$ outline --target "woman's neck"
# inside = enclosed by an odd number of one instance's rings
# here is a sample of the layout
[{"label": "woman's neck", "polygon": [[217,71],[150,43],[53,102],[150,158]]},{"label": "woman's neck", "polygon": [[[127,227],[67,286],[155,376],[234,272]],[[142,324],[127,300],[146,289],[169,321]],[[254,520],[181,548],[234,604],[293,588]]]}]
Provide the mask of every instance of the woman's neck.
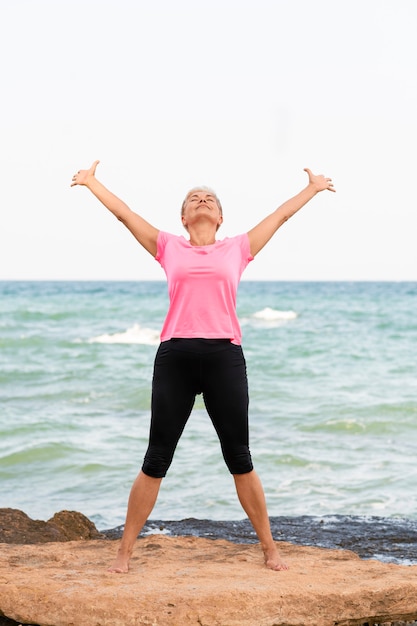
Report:
[{"label": "woman's neck", "polygon": [[200,246],[211,245],[216,242],[216,230],[204,228],[194,228],[189,230],[189,241],[192,246]]}]

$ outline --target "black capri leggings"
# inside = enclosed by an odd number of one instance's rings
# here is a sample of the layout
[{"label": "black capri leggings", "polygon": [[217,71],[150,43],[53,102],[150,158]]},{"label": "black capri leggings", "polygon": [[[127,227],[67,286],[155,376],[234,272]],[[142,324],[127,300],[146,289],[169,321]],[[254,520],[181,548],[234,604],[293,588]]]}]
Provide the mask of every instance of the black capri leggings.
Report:
[{"label": "black capri leggings", "polygon": [[152,391],[150,438],[142,469],[145,474],[157,478],[164,477],[171,463],[177,444],[189,417],[195,401],[196,394],[202,393],[205,405],[219,438],[224,459],[230,472],[235,475],[250,472],[253,468],[249,447],[248,416],[248,389],[245,360],[241,346],[233,344],[228,339],[171,339],[160,344],[155,358]]}]

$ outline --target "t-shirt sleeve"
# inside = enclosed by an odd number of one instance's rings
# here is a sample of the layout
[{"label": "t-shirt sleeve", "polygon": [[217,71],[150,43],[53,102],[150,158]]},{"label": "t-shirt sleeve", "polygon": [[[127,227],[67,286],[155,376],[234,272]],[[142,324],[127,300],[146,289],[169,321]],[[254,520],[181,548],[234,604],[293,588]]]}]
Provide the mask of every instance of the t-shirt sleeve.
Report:
[{"label": "t-shirt sleeve", "polygon": [[163,262],[166,245],[170,237],[170,234],[164,231],[159,231],[157,239],[157,252],[155,258],[155,260],[159,262],[163,268]]},{"label": "t-shirt sleeve", "polygon": [[250,251],[250,243],[248,233],[243,234],[238,236],[238,240],[239,240],[242,257],[243,269],[254,259]]}]

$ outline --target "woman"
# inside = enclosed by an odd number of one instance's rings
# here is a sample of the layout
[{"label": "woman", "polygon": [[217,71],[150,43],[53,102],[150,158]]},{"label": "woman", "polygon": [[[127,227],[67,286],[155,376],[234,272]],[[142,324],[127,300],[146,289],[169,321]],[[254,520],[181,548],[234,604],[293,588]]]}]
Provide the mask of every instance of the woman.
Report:
[{"label": "woman", "polygon": [[266,566],[275,571],[289,569],[281,559],[272,537],[263,489],[251,461],[248,431],[248,394],[245,361],[241,346],[241,334],[236,312],[236,292],[242,272],[285,221],[291,217],[319,192],[325,190],[335,191],[331,179],[315,175],[307,168],[309,183],[303,190],[278,208],[247,233],[222,240],[216,240],[216,233],[223,220],[222,207],[215,193],[206,187],[195,188],[186,195],[180,216],[190,239],[160,231],[134,212],[94,177],[99,161],[95,161],[89,170],[81,170],[73,176],[71,186],[84,185],[126,226],[139,242],[163,267],[167,275],[170,303],[155,361],[152,387],[151,420],[149,444],[142,467],[131,489],[124,531],[116,559],[109,571],[115,573],[128,573],[130,559],[137,536],[154,507],[162,479],[166,475],[179,439],[192,409],[196,394],[202,393],[206,407],[220,440],[223,456],[230,472],[233,476],[239,500],[256,532],[262,547]]}]

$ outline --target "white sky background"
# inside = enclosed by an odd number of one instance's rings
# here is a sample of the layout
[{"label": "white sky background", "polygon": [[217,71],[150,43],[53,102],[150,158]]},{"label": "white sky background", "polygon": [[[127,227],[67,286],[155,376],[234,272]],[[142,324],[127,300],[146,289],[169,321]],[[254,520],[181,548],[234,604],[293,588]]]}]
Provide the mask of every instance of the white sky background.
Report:
[{"label": "white sky background", "polygon": [[417,280],[417,210],[414,187],[417,158],[417,2],[411,0],[119,0],[0,0],[1,107],[0,128],[0,279],[164,279],[162,269],[84,187],[69,188],[73,173],[100,159],[97,177],[158,228],[186,235],[179,220],[179,207],[188,188],[201,184],[212,185],[222,200],[225,218],[219,237],[243,233],[307,183],[304,167],[332,177],[338,193],[323,192],[286,224],[245,272],[245,279],[294,280]]}]

